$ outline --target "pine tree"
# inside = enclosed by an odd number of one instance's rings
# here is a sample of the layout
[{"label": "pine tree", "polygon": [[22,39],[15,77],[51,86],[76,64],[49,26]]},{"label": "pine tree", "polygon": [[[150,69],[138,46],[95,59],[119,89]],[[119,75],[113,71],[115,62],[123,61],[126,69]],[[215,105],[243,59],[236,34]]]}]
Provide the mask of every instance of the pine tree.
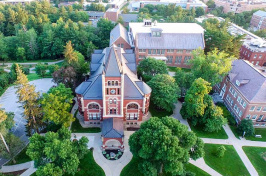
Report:
[{"label": "pine tree", "polygon": [[70,41],[66,44],[64,52],[65,61],[66,60],[68,64],[70,64],[74,63],[78,61],[78,59],[77,52],[76,54],[72,46],[71,41]]},{"label": "pine tree", "polygon": [[39,128],[42,127],[43,123],[42,122],[41,111],[38,100],[39,100],[39,93],[35,91],[35,87],[34,85],[30,85],[28,80],[26,76],[22,71],[20,67],[16,64],[17,79],[16,83],[18,88],[16,93],[17,93],[19,97],[19,102],[23,103],[24,113],[24,118],[28,120],[27,126],[27,130],[30,136],[32,133],[32,131],[40,133],[39,132]]}]

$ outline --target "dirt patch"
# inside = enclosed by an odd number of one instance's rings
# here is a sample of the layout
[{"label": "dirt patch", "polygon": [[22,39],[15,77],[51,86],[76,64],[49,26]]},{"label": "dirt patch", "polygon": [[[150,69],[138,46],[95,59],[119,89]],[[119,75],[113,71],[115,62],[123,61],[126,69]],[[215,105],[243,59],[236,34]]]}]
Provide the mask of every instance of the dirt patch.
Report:
[{"label": "dirt patch", "polygon": [[3,175],[8,176],[19,176],[20,175],[28,169],[23,169],[25,170],[15,171],[16,172],[3,173]]}]

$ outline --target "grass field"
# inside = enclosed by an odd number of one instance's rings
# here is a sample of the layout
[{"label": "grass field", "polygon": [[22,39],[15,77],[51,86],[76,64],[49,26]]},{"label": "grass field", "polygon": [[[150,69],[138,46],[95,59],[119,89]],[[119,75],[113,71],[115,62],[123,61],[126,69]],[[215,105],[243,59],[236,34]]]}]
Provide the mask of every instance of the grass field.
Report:
[{"label": "grass field", "polygon": [[16,163],[12,163],[14,162],[11,160],[5,165],[12,165],[24,163],[32,160],[30,158],[26,153],[27,147],[26,147],[16,156],[15,156],[14,160],[15,158]]},{"label": "grass field", "polygon": [[173,111],[169,112],[164,110],[158,110],[156,109],[154,104],[152,103],[150,103],[149,110],[149,111],[153,117],[160,117],[171,116],[173,113]]},{"label": "grass field", "polygon": [[215,152],[220,145],[214,144],[205,144],[204,148],[205,152],[204,161],[205,159],[206,164],[224,176],[248,176],[250,175],[239,156],[235,150],[233,146],[229,145],[224,145],[224,146],[226,149],[224,156],[222,158],[218,158],[215,154]]},{"label": "grass field", "polygon": [[255,135],[260,135],[263,137],[261,138],[256,138],[255,136],[245,137],[247,140],[258,141],[266,141],[266,128],[255,128]]},{"label": "grass field", "polygon": [[[138,163],[139,163],[138,159],[133,157],[131,161],[124,167],[120,175],[121,176],[144,176],[138,169]],[[190,164],[186,164],[185,167],[187,171],[190,171],[196,174],[196,176],[209,176],[209,174],[197,167],[189,163]],[[168,174],[162,174],[164,175],[160,175],[163,176],[171,176]]]},{"label": "grass field", "polygon": [[257,171],[259,175],[260,176],[266,176],[266,168],[265,170],[266,162],[266,148],[262,147],[249,147],[246,146],[242,147],[244,151],[253,165]]},{"label": "grass field", "polygon": [[203,130],[203,126],[198,126],[200,125],[195,126],[191,125],[191,123],[189,122],[191,130],[195,133],[196,133],[197,136],[203,138],[207,138],[222,139],[228,139],[228,137],[226,133],[223,128],[217,132],[207,132]]},{"label": "grass field", "polygon": [[[31,73],[27,75],[28,80],[31,81],[39,79],[41,79],[43,78],[38,75],[39,74],[33,73]],[[45,76],[44,78],[52,78],[52,76],[48,75],[50,76]]]}]

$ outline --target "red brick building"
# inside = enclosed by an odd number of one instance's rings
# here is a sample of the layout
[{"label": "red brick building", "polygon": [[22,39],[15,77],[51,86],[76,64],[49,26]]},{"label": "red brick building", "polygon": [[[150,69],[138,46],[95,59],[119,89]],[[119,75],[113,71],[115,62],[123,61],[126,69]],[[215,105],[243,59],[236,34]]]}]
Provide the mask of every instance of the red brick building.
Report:
[{"label": "red brick building", "polygon": [[158,23],[155,21],[154,23],[149,20],[144,20],[144,23],[129,23],[129,40],[131,45],[135,50],[135,52],[137,63],[141,60],[147,57],[152,57],[157,59],[166,61],[167,65],[172,66],[187,68],[189,68],[189,60],[194,58],[191,54],[192,50],[200,48],[204,49],[205,45],[204,38],[204,29],[199,25],[195,23]]},{"label": "red brick building", "polygon": [[121,11],[117,8],[109,8],[105,13],[105,17],[109,20],[115,22],[118,20],[118,16],[120,12]]},{"label": "red brick building", "polygon": [[95,50],[94,54],[92,54],[92,58],[90,68],[91,71],[90,78],[79,85],[76,90],[79,108],[79,113],[84,116],[84,122],[90,126],[102,126],[102,133],[103,149],[114,148],[118,148],[123,149],[123,140],[124,128],[138,128],[144,119],[148,114],[151,90],[148,85],[137,78],[135,57],[133,53],[113,45],[103,50]]},{"label": "red brick building", "polygon": [[251,119],[255,127],[266,127],[266,73],[256,69],[253,65],[248,62],[244,60],[237,60],[233,62],[232,69],[228,75],[222,82],[214,87],[214,90],[219,93],[221,98],[223,99],[225,104],[227,108],[235,118],[238,123],[243,119]]},{"label": "red brick building", "polygon": [[259,39],[257,40],[249,41],[245,41],[240,50],[240,59],[248,60],[248,61],[254,65],[259,66],[266,66],[266,45],[265,41]]},{"label": "red brick building", "polygon": [[258,10],[260,11],[255,12],[252,17],[250,22],[250,26],[256,30],[259,30],[266,29],[266,12],[264,11]]},{"label": "red brick building", "polygon": [[123,27],[120,23],[114,27],[110,33],[110,41],[109,46],[115,45],[124,49],[124,50],[127,49],[131,49],[131,47],[129,39],[128,32],[124,26]]}]

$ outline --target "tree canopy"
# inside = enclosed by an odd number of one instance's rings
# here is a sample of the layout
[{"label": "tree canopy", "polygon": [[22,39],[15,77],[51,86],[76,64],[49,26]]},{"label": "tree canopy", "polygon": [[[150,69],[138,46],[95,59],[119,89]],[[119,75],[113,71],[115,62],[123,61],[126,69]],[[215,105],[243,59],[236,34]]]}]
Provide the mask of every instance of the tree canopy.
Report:
[{"label": "tree canopy", "polygon": [[156,117],[152,117],[147,121],[141,124],[141,128],[130,136],[129,141],[130,151],[132,152],[133,156],[139,158],[139,170],[145,175],[149,176],[153,176],[157,175],[162,172],[173,175],[181,175],[185,173],[184,164],[188,162],[189,158],[196,159],[204,155],[204,150],[203,148],[204,144],[202,140],[198,138],[193,132],[189,131],[186,126],[182,124],[177,120],[171,117],[166,117],[160,118]]},{"label": "tree canopy", "polygon": [[174,103],[178,101],[177,100],[180,94],[180,89],[176,83],[175,84],[175,79],[170,76],[166,74],[156,74],[147,84],[151,87],[152,91],[151,96],[151,101],[157,108],[166,110],[167,111],[172,111],[174,107]]},{"label": "tree canopy", "polygon": [[86,137],[82,137],[79,141],[79,145],[75,145],[76,138],[72,141],[70,138],[72,133],[68,129],[63,127],[57,133],[53,132],[49,132],[42,136],[36,133],[30,138],[30,142],[26,153],[31,159],[35,161],[35,163],[38,168],[36,172],[37,176],[43,176],[43,175],[47,176],[51,174],[55,174],[58,176],[62,176],[64,172],[64,174],[70,174],[74,175],[77,171],[79,163],[79,159],[82,159],[87,150],[87,146],[88,140]]},{"label": "tree canopy", "polygon": [[152,79],[152,77],[153,77],[158,74],[166,74],[168,73],[167,68],[167,66],[164,61],[155,59],[156,58],[151,58],[147,57],[149,58],[144,59],[141,61],[140,61],[138,66],[137,69],[139,76],[140,76],[144,79],[142,80],[148,81]]},{"label": "tree canopy", "polygon": [[[239,135],[249,136],[253,136],[255,133],[255,131],[252,120],[248,119],[243,119],[237,129]],[[244,133],[245,131],[245,135]]]}]

